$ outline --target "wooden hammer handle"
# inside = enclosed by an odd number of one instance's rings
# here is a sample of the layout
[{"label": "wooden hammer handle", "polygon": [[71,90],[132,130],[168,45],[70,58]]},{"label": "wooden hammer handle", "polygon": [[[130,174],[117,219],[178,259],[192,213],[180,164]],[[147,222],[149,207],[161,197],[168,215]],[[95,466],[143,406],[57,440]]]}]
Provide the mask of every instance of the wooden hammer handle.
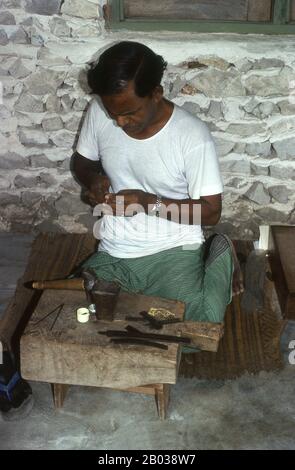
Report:
[{"label": "wooden hammer handle", "polygon": [[54,280],[42,281],[34,281],[31,286],[35,289],[43,290],[44,289],[52,289],[79,290],[84,290],[84,279],[80,278],[75,278],[71,279]]}]

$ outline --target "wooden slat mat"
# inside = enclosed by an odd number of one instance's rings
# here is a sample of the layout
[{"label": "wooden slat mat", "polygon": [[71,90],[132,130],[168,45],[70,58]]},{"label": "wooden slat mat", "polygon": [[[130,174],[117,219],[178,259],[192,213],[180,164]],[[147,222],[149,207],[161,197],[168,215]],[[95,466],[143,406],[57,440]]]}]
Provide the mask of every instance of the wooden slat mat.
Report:
[{"label": "wooden slat mat", "polygon": [[[273,287],[273,283],[266,280],[266,292],[264,308],[248,314],[242,312],[239,299],[235,298],[227,310],[225,321],[225,333],[217,353],[205,352],[183,355],[180,368],[180,375],[187,377],[212,378],[220,379],[237,377],[246,371],[256,373],[262,370],[274,370],[282,367],[283,363],[279,347],[279,343],[282,324],[273,310],[270,300]],[[71,272],[96,249],[97,241],[90,234],[40,234],[33,243],[29,260],[24,276],[20,279],[14,296],[0,322],[0,339],[8,343],[14,335],[15,339],[19,337],[40,297],[40,292],[29,289],[22,285],[26,282],[35,279],[41,280],[65,278]],[[243,247],[246,254],[249,247],[246,242],[239,242]]]},{"label": "wooden slat mat", "polygon": [[24,283],[34,280],[58,279],[67,277],[74,269],[94,251],[97,243],[93,236],[86,234],[58,234],[48,233],[46,234],[40,234],[33,243],[27,267],[23,277],[18,282],[14,297],[9,304],[0,321],[0,339],[4,344],[8,344],[15,339],[17,341],[25,326],[41,295],[41,291],[35,291],[24,286]]},{"label": "wooden slat mat", "polygon": [[[220,342],[217,353],[213,353],[204,351],[188,355],[183,355],[180,367],[180,375],[187,377],[196,377],[206,379],[226,379],[235,378],[246,372],[255,374],[262,370],[269,371],[284,368],[283,359],[280,349],[280,339],[282,330],[285,325],[276,307],[276,296],[274,284],[266,275],[263,280],[262,290],[263,294],[263,301],[262,305],[249,311],[242,310],[241,303],[241,297],[234,297],[232,303],[228,306],[225,317],[224,335]],[[244,252],[245,260],[252,249],[248,242],[239,241],[235,243],[237,251]],[[258,278],[257,273],[253,282],[257,284]]]}]

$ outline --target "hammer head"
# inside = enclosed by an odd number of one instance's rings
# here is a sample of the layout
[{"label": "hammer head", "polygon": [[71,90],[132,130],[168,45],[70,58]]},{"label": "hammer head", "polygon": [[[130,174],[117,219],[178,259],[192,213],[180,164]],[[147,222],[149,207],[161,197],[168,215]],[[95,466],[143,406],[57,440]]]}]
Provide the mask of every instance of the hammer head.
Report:
[{"label": "hammer head", "polygon": [[82,270],[81,275],[84,281],[84,287],[86,292],[90,292],[93,288],[97,279],[95,272],[90,268],[86,268]]}]

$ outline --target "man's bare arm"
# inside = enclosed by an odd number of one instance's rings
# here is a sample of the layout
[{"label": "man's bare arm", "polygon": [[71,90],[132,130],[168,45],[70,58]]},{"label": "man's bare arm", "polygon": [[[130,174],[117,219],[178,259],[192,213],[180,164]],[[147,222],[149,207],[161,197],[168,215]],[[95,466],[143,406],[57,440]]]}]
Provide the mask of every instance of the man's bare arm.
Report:
[{"label": "man's bare arm", "polygon": [[[194,225],[205,225],[212,226],[217,224],[220,218],[222,207],[221,193],[216,195],[202,196],[198,200],[190,199],[177,199],[162,198],[162,203],[159,212],[159,217],[181,224]],[[151,209],[155,205],[157,198],[156,194],[148,193],[141,190],[131,189],[129,190],[122,190],[116,194],[105,194],[105,201],[110,207],[114,215],[123,215],[132,216],[134,211],[137,212],[137,204],[140,210],[150,215]],[[124,204],[117,205],[117,196],[124,196]]]},{"label": "man's bare arm", "polygon": [[[163,205],[169,209],[169,205],[174,206],[172,205],[176,205],[181,212],[181,219],[186,223],[190,225],[199,224],[211,226],[216,225],[220,219],[222,208],[222,201],[221,194],[216,194],[218,195],[202,196],[198,200],[190,199],[181,200],[181,201],[163,198]],[[170,221],[174,219],[172,209]],[[180,219],[177,223],[182,223]],[[161,210],[160,215],[161,217]],[[178,221],[174,220],[176,222]]]},{"label": "man's bare arm", "polygon": [[99,163],[88,159],[76,152],[73,156],[73,170],[76,176],[80,183],[89,190],[89,199],[93,204],[103,202],[103,197],[109,190],[110,182],[107,176],[101,175],[99,173]]}]

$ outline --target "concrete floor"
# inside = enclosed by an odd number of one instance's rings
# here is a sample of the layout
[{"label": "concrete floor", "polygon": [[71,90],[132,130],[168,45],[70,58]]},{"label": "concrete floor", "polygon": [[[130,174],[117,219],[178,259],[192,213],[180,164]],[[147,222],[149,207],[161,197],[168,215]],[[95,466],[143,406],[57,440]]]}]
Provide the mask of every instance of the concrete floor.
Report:
[{"label": "concrete floor", "polygon": [[[245,375],[238,380],[212,381],[193,379],[180,379],[176,385],[172,387],[169,415],[165,422],[159,421],[153,399],[142,395],[85,387],[71,387],[63,408],[59,411],[54,411],[49,384],[31,383],[34,397],[34,407],[28,415],[17,421],[7,421],[0,415],[0,449],[85,449],[112,450],[133,449],[152,450],[245,449],[295,449],[295,398],[295,365],[290,365],[288,359],[290,351],[288,347],[290,341],[295,339],[295,322],[289,322],[282,338],[282,347],[286,364],[284,370],[275,374],[262,372],[257,376]],[[16,282],[23,272],[33,237],[19,234],[0,234],[0,315],[14,290]]]}]

